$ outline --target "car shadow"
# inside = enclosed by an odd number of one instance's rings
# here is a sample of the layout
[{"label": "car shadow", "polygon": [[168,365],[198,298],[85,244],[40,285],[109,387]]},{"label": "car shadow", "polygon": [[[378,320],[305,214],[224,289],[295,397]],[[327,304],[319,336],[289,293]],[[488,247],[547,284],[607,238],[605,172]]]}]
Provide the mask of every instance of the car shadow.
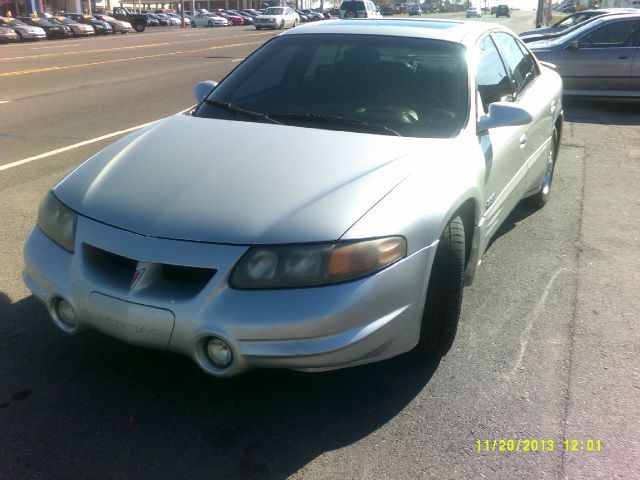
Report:
[{"label": "car shadow", "polygon": [[532,206],[525,200],[521,201],[507,217],[494,234],[490,240],[486,250],[487,253],[494,243],[501,237],[507,234],[512,230],[515,229],[520,222],[540,210],[537,208]]},{"label": "car shadow", "polygon": [[563,100],[563,107],[565,115],[565,121],[575,123],[581,123],[611,125],[627,125],[629,126],[640,125],[640,99],[599,99],[569,98],[565,97]]},{"label": "car shadow", "polygon": [[27,463],[31,477],[41,474],[51,478],[137,478],[144,471],[143,478],[287,478],[321,455],[357,442],[384,426],[418,396],[438,368],[439,362],[421,361],[409,355],[370,365],[323,373],[304,373],[280,370],[259,370],[229,379],[212,378],[201,372],[188,357],[132,347],[92,331],[72,338],[58,332],[48,318],[47,310],[31,296],[13,304],[0,292],[0,361],[9,368],[0,380],[0,416],[5,437],[15,439],[5,445],[4,470],[9,476],[22,474]]}]

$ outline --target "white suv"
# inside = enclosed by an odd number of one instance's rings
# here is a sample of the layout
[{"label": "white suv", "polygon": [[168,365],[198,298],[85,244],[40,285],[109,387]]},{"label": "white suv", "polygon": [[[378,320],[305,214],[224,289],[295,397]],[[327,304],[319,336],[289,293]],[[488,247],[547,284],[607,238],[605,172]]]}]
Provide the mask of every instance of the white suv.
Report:
[{"label": "white suv", "polygon": [[359,18],[383,18],[383,17],[378,8],[371,0],[344,0],[340,7],[340,19]]}]

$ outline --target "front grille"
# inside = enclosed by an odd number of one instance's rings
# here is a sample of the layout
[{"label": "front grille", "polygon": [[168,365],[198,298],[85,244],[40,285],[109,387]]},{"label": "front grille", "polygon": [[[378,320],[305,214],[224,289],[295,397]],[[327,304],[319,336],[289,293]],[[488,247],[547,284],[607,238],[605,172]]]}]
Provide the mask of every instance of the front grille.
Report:
[{"label": "front grille", "polygon": [[[206,286],[216,273],[216,269],[161,263],[150,263],[151,268],[158,267],[155,274],[151,276],[152,280],[143,290],[146,295],[175,299],[185,299],[195,296]],[[110,288],[124,292],[131,290],[132,280],[138,264],[138,260],[122,256],[88,244],[83,244],[84,265],[88,273],[92,275],[102,284],[107,284]]]}]

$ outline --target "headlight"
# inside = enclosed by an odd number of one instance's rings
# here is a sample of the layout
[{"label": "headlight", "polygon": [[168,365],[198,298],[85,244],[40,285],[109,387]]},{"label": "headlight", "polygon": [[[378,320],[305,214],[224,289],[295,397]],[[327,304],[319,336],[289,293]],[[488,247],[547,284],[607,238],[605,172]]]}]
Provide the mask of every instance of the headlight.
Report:
[{"label": "headlight", "polygon": [[75,235],[77,219],[77,213],[67,207],[58,200],[51,191],[50,191],[43,200],[39,208],[37,223],[41,230],[54,242],[69,252],[73,253],[74,249]]},{"label": "headlight", "polygon": [[386,237],[377,239],[349,242],[336,242],[328,244],[308,245],[295,245],[251,248],[239,261],[231,274],[230,283],[233,288],[248,289],[290,288],[322,285],[352,280],[366,276],[382,269],[406,256],[406,240],[402,237]]}]

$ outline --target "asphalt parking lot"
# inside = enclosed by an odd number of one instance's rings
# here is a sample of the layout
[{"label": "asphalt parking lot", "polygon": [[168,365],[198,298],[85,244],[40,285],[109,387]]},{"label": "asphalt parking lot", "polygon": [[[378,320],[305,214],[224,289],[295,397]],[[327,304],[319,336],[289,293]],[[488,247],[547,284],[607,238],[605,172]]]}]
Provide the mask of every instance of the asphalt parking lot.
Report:
[{"label": "asphalt parking lot", "polygon": [[[565,101],[566,121],[551,200],[542,211],[518,207],[499,231],[483,259],[475,283],[465,291],[461,325],[452,351],[440,362],[419,362],[409,355],[368,366],[314,375],[287,371],[256,371],[226,381],[206,376],[186,357],[131,347],[94,332],[71,338],[54,329],[46,311],[21,284],[22,246],[35,221],[38,203],[53,183],[120,135],[111,135],[183,110],[192,104],[192,86],[200,80],[218,79],[274,33],[233,26],[225,29],[151,30],[143,34],[0,46],[0,197],[3,208],[0,242],[0,478],[279,478],[588,479],[636,478],[640,469],[640,336],[638,329],[640,206],[636,186],[640,181],[640,107],[634,102]],[[547,445],[544,451],[493,451],[494,441],[510,440]],[[530,27],[531,12],[521,12],[501,22],[517,30]]]}]

